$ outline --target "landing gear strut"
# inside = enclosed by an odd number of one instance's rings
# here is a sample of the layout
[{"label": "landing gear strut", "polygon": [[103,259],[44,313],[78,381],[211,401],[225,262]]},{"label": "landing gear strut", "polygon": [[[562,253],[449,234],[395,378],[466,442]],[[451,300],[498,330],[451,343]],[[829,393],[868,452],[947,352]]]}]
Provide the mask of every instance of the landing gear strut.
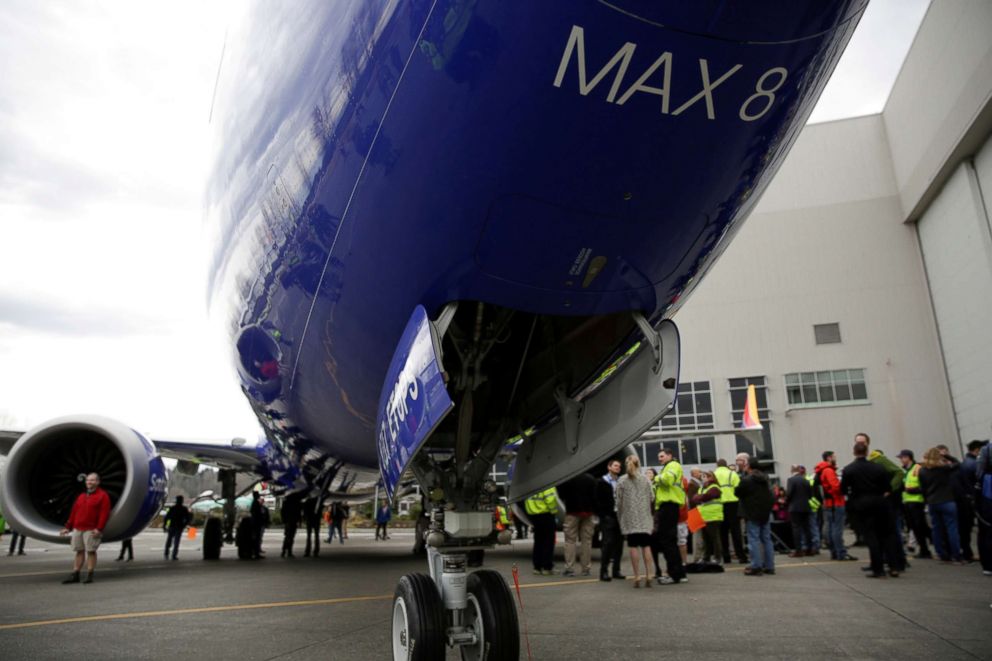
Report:
[{"label": "landing gear strut", "polygon": [[519,657],[519,627],[515,604],[505,579],[497,571],[479,570],[469,574],[469,555],[492,546],[493,542],[510,543],[508,530],[494,536],[491,511],[462,512],[446,511],[439,507],[432,513],[430,531],[427,535],[427,551],[430,574],[407,574],[401,578],[394,595],[392,628],[393,660],[414,661],[443,658],[445,646],[458,647],[463,660],[516,661]]},{"label": "landing gear strut", "polygon": [[[484,324],[484,304],[477,303],[471,333],[450,340],[462,369],[443,381],[460,395],[459,411],[452,435],[436,447],[423,447],[408,463],[424,492],[425,520],[418,523],[418,544],[413,551],[426,550],[429,574],[409,574],[401,578],[394,596],[392,626],[393,660],[410,661],[443,658],[445,646],[458,649],[463,660],[517,661],[519,657],[519,629],[515,606],[505,580],[497,572],[480,570],[470,574],[468,568],[480,566],[484,551],[497,543],[510,544],[510,531],[494,531],[493,512],[498,501],[497,486],[488,475],[507,437],[505,423],[481,433],[472,426],[478,412],[473,393],[488,380],[482,369],[483,359],[500,340],[513,315],[502,314],[497,323]],[[457,304],[450,304],[431,328],[430,348],[434,349],[454,315]],[[433,354],[440,371],[440,349]]]}]

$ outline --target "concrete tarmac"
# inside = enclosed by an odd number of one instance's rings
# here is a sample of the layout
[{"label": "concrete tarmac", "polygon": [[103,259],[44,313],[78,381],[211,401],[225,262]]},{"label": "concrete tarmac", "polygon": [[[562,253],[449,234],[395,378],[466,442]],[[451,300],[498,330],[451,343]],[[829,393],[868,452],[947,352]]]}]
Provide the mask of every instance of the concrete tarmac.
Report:
[{"label": "concrete tarmac", "polygon": [[[371,531],[353,530],[345,543],[322,544],[320,558],[302,558],[304,535],[297,535],[294,559],[280,559],[282,530],[269,530],[265,538],[266,560],[238,561],[232,547],[225,547],[220,561],[203,562],[198,541],[183,540],[178,561],[163,560],[164,533],[149,530],[134,539],[134,562],[116,562],[119,543],[102,547],[95,584],[60,585],[69,572],[72,554],[68,547],[28,540],[25,556],[5,556],[9,535],[0,541],[0,659],[229,659],[248,660],[390,659],[391,600],[397,579],[404,573],[426,571],[425,560],[411,556],[412,533],[396,530],[389,541],[375,542]],[[593,578],[533,577],[530,562],[530,539],[488,553],[486,566],[511,578],[513,565],[520,567],[521,659],[542,659],[762,658],[767,659],[992,659],[992,578],[984,577],[978,565],[956,566],[916,560],[901,578],[867,579],[859,569],[864,562],[831,562],[825,554],[802,561],[778,555],[776,576],[748,577],[737,564],[724,574],[691,575],[689,584],[633,590],[631,580],[602,583]],[[866,561],[866,549],[852,549]],[[629,560],[625,553],[624,572],[630,574]],[[447,659],[460,658],[451,649]]]}]

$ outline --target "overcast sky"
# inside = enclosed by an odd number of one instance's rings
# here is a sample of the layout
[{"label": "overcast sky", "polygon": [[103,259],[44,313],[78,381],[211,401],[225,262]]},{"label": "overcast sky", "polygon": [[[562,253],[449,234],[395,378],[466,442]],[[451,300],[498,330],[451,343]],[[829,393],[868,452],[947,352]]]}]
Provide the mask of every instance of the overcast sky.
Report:
[{"label": "overcast sky", "polygon": [[[209,153],[207,116],[227,19],[239,2],[70,2],[6,0],[0,6],[0,428],[21,429],[59,415],[88,412],[108,415],[158,437],[223,439],[255,434],[255,422],[234,378],[229,349],[208,327],[205,306],[205,252],[200,240],[203,192]],[[881,111],[929,0],[873,0],[811,121],[824,121]]]}]

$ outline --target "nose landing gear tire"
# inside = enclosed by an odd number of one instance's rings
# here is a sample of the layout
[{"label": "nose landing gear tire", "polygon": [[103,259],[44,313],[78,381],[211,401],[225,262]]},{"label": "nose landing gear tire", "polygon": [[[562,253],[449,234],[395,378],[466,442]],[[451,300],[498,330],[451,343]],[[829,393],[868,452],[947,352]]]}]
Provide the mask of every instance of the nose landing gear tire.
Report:
[{"label": "nose landing gear tire", "polygon": [[202,551],[204,560],[219,560],[221,553],[221,548],[223,543],[222,534],[222,521],[218,518],[212,517],[207,519],[204,528]]},{"label": "nose landing gear tire", "polygon": [[402,576],[394,593],[392,627],[392,645],[394,661],[432,661],[445,658],[445,610],[436,586],[430,576],[419,572]]},{"label": "nose landing gear tire", "polygon": [[498,572],[490,570],[479,570],[469,575],[467,580],[468,602],[466,623],[474,627],[478,637],[476,645],[460,647],[461,657],[464,661],[517,661],[519,657],[519,626],[516,609],[511,592],[503,577]]},{"label": "nose landing gear tire", "polygon": [[254,545],[252,526],[250,518],[246,517],[240,521],[237,530],[235,540],[238,558],[244,560],[248,560],[253,557]]}]

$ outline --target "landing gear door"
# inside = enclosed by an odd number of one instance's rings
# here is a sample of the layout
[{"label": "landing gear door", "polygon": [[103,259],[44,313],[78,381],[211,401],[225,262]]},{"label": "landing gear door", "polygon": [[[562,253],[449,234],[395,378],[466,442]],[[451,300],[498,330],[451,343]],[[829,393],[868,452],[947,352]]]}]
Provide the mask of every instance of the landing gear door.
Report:
[{"label": "landing gear door", "polygon": [[673,322],[665,320],[657,328],[657,354],[646,345],[604,386],[582,402],[567,401],[563,403],[561,418],[549,427],[525,439],[517,451],[508,497],[515,501],[568,479],[609,457],[637,439],[673,407],[678,384],[680,343],[677,328]]},{"label": "landing gear door", "polygon": [[445,386],[440,356],[440,341],[436,328],[430,321],[424,308],[417,305],[394,352],[380,395],[377,419],[377,449],[381,479],[391,500],[401,476],[425,441],[454,406]]}]

